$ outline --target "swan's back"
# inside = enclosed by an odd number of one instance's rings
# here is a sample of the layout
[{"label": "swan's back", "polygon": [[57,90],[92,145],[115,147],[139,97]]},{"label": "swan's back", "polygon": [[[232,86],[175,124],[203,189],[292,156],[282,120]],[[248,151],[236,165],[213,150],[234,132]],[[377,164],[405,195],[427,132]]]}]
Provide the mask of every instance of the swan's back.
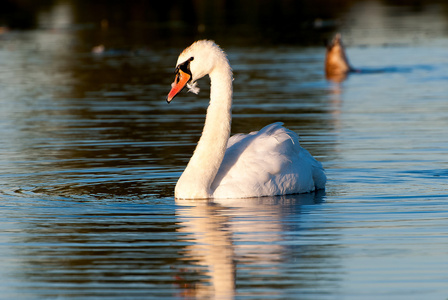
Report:
[{"label": "swan's back", "polygon": [[310,153],[299,145],[299,138],[297,134],[283,127],[281,123],[273,123],[256,132],[250,133],[246,135],[240,134],[233,136],[229,139],[227,148],[224,158],[217,175],[211,187],[214,198],[252,197],[256,196],[279,195],[302,193],[324,188],[327,179],[321,164],[312,157]]}]

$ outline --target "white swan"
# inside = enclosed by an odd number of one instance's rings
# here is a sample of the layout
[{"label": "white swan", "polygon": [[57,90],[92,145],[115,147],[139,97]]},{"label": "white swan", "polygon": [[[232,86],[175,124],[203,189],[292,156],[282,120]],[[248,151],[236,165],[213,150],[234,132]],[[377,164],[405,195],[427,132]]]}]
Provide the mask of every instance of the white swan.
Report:
[{"label": "white swan", "polygon": [[194,43],[180,54],[176,67],[176,76],[167,98],[168,103],[187,85],[190,90],[198,94],[199,90],[196,85],[197,80],[208,74],[211,82],[210,101],[202,134],[194,153],[185,170],[179,179],[175,188],[175,197],[181,199],[228,198],[241,198],[304,193],[325,188],[326,177],[321,163],[315,160],[310,153],[299,145],[299,138],[297,134],[283,127],[281,123],[273,123],[256,132],[252,132],[246,135],[238,134],[230,138],[232,93],[232,71],[225,53],[213,41],[201,40]]}]

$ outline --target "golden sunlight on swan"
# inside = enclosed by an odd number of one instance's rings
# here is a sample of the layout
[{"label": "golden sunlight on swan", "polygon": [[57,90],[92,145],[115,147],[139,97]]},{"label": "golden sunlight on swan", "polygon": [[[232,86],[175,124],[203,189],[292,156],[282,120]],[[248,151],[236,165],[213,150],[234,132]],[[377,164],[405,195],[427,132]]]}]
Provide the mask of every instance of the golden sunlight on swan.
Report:
[{"label": "golden sunlight on swan", "polygon": [[201,40],[194,43],[180,54],[176,66],[176,75],[167,99],[168,104],[186,85],[193,93],[198,93],[197,80],[209,74],[211,84],[210,101],[202,134],[194,153],[175,187],[175,197],[183,199],[227,198],[242,198],[281,195],[312,192],[317,189],[325,189],[326,177],[322,165],[305,149],[299,145],[299,136],[294,132],[283,127],[281,123],[274,123],[266,126],[259,131],[246,134],[238,134],[230,137],[232,96],[232,71],[226,55],[213,41]]}]

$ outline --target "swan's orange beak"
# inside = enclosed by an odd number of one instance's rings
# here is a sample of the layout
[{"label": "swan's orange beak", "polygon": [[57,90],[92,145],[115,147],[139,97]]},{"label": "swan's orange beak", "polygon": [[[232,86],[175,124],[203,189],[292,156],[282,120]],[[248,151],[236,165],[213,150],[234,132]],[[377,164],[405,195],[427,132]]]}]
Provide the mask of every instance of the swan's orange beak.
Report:
[{"label": "swan's orange beak", "polygon": [[176,75],[175,80],[172,84],[171,87],[172,87],[167,97],[167,102],[170,103],[175,96],[184,88],[187,83],[191,78],[191,74],[186,73],[179,69],[178,73]]}]

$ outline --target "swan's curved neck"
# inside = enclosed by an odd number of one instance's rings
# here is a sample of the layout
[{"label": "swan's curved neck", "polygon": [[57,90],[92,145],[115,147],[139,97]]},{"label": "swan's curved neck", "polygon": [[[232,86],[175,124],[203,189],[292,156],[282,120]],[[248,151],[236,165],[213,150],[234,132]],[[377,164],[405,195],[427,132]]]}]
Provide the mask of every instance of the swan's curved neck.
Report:
[{"label": "swan's curved neck", "polygon": [[210,95],[210,101],[202,134],[194,153],[189,162],[184,172],[181,176],[176,186],[175,193],[175,197],[188,199],[195,198],[210,198],[213,192],[210,188],[221,164],[227,147],[227,143],[230,135],[231,121],[232,89],[232,72],[226,57],[217,60],[216,65],[209,74],[211,86]]}]

